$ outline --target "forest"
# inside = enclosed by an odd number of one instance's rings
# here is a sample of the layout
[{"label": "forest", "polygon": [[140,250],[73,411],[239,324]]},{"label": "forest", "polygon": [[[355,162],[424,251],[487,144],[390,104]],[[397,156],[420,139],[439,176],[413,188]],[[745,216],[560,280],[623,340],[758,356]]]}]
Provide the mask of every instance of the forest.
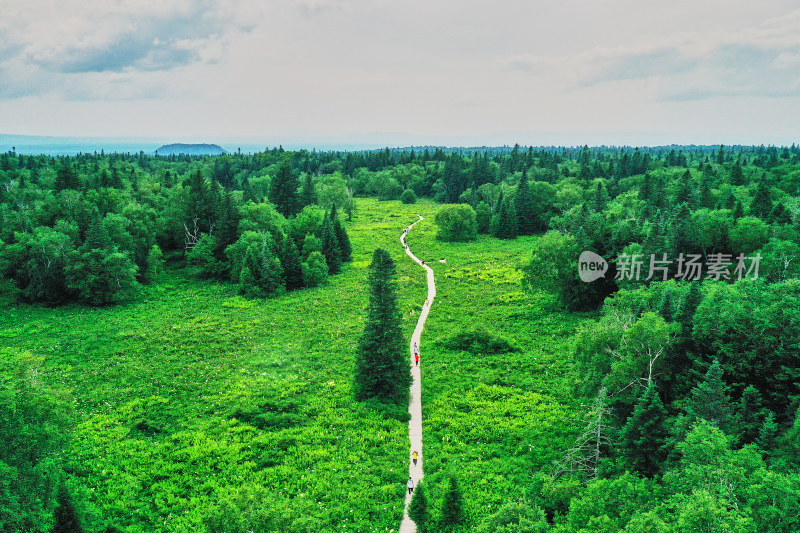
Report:
[{"label": "forest", "polygon": [[[528,147],[418,147],[349,152],[270,149],[213,156],[83,153],[73,156],[0,154],[0,521],[0,531],[396,531],[402,516],[407,428],[401,392],[394,408],[369,399],[351,379],[365,317],[370,260],[379,246],[394,258],[399,316],[396,330],[409,337],[425,291],[422,275],[404,262],[397,237],[420,214],[426,218],[408,240],[435,268],[440,296],[425,332],[433,339],[423,350],[426,479],[413,502],[419,531],[558,532],[799,531],[800,510],[800,146]],[[605,276],[587,283],[579,277],[579,255],[589,251],[610,263]]]}]

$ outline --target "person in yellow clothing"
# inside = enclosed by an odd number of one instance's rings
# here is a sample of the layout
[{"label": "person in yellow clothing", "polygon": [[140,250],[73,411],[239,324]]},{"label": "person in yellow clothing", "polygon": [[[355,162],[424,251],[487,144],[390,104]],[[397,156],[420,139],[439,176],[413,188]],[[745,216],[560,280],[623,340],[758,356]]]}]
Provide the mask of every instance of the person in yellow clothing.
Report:
[{"label": "person in yellow clothing", "polygon": [[418,453],[417,451],[413,451],[412,458],[414,466],[415,465],[417,464],[418,457]]}]

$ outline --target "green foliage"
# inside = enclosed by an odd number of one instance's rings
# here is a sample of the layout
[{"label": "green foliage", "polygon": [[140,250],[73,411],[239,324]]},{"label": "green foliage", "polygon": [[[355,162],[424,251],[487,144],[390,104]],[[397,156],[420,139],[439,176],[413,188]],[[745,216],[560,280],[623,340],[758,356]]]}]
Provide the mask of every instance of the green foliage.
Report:
[{"label": "green foliage", "polygon": [[79,518],[78,513],[71,496],[65,485],[62,483],[57,496],[57,504],[54,511],[54,525],[51,533],[83,533],[84,529]]},{"label": "green foliage", "polygon": [[341,271],[342,257],[342,253],[337,235],[334,229],[330,218],[326,215],[323,224],[321,236],[322,252],[326,260],[330,274],[337,274]]},{"label": "green foliage", "polygon": [[442,207],[436,214],[435,221],[439,229],[437,234],[437,238],[445,242],[467,242],[477,240],[477,224],[475,211],[471,206],[463,204],[451,205]]},{"label": "green foliage", "polygon": [[417,197],[413,190],[407,189],[401,194],[400,199],[403,204],[415,204],[417,201]]},{"label": "green foliage", "polygon": [[297,176],[293,173],[289,160],[285,157],[278,167],[277,171],[270,184],[269,197],[270,200],[281,214],[287,217],[297,214],[300,210],[300,205],[298,191],[300,185]]},{"label": "green foliage", "polygon": [[655,386],[651,384],[637,401],[633,411],[622,430],[620,437],[620,442],[634,469],[644,475],[651,477],[658,473],[660,467],[666,456],[665,446],[667,434],[665,424],[667,414],[662,403]]},{"label": "green foliage", "polygon": [[433,525],[431,519],[431,514],[428,508],[428,504],[423,481],[419,481],[414,488],[414,490],[408,510],[408,516],[415,522],[417,529],[420,533],[426,533],[431,530]]},{"label": "green foliage", "polygon": [[69,440],[73,423],[70,399],[63,390],[48,387],[43,380],[46,376],[42,365],[44,361],[26,352],[14,349],[0,348],[0,470],[3,476],[0,482],[0,531],[43,531],[49,528],[50,517],[61,476],[62,451]]},{"label": "green foliage", "polygon": [[373,254],[369,275],[370,295],[366,324],[358,346],[353,385],[355,399],[361,401],[371,398],[378,398],[390,403],[401,405],[407,404],[411,376],[400,326],[400,321],[394,277],[396,272],[396,266],[388,252],[380,247]]},{"label": "green foliage", "polygon": [[457,333],[444,340],[442,344],[449,350],[469,352],[476,355],[490,355],[513,352],[520,352],[519,348],[515,346],[507,340],[501,337],[495,335],[485,330],[481,325],[470,329],[466,331]]},{"label": "green foliage", "polygon": [[714,427],[725,428],[729,422],[732,412],[727,384],[723,381],[723,371],[718,360],[715,359],[706,373],[705,380],[691,390],[691,397],[687,406],[687,410],[690,415],[705,420]]},{"label": "green foliage", "polygon": [[512,199],[507,196],[501,200],[498,212],[493,216],[490,229],[492,236],[502,239],[513,239],[517,237],[518,233],[518,221],[516,208]]},{"label": "green foliage", "polygon": [[476,529],[476,533],[545,533],[550,530],[544,511],[536,506],[517,502],[506,504],[495,513],[487,517]]},{"label": "green foliage", "polygon": [[190,265],[198,268],[201,276],[205,278],[219,278],[225,276],[228,270],[225,264],[216,257],[215,252],[218,248],[217,242],[216,238],[208,234],[203,234],[195,245],[186,253],[187,263]]},{"label": "green foliage", "polygon": [[138,268],[127,255],[117,252],[110,252],[104,249],[93,249],[85,253],[74,251],[70,253],[69,261],[65,269],[66,284],[69,289],[75,292],[79,301],[92,305],[103,305],[127,301],[136,297],[139,292],[139,285],[136,279]]},{"label": "green foliage", "polygon": [[302,281],[304,286],[309,287],[316,287],[322,285],[327,281],[329,273],[327,262],[321,252],[316,250],[311,252],[301,266]]},{"label": "green foliage", "polygon": [[150,283],[157,281],[162,274],[164,265],[163,253],[158,245],[153,244],[147,256],[146,269],[144,275],[145,280]]},{"label": "green foliage", "polygon": [[440,525],[446,530],[461,523],[464,519],[463,498],[461,491],[455,476],[451,475],[448,480],[441,506],[441,512]]},{"label": "green foliage", "polygon": [[491,210],[486,202],[481,201],[475,208],[477,230],[478,234],[487,234],[489,233],[491,218]]}]

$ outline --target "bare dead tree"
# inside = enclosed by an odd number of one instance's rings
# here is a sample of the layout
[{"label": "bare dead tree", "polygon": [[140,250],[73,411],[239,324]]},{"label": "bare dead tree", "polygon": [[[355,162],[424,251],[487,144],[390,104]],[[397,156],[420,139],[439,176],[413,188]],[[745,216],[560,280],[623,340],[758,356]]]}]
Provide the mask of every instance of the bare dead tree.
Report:
[{"label": "bare dead tree", "polygon": [[599,465],[604,449],[610,446],[612,442],[608,435],[609,430],[611,426],[607,423],[611,413],[605,402],[606,396],[606,389],[602,388],[595,399],[587,416],[585,429],[578,435],[572,448],[566,451],[563,457],[556,463],[552,472],[552,477],[556,478],[567,473],[583,473],[588,480],[596,479],[599,474]]},{"label": "bare dead tree", "polygon": [[[198,224],[198,218],[195,217],[192,221],[193,225],[191,229],[184,222],[185,238],[185,250],[191,250],[196,246],[202,236],[202,233]],[[210,224],[208,233],[210,236],[213,232],[213,224]]]}]

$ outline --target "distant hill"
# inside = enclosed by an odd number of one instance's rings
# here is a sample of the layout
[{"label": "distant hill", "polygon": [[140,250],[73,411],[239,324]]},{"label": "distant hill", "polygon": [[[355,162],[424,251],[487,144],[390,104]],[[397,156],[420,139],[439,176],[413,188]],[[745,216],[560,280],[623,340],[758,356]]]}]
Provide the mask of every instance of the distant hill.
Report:
[{"label": "distant hill", "polygon": [[156,152],[159,156],[176,155],[184,154],[187,155],[218,155],[227,154],[228,152],[215,144],[182,144],[174,144],[164,145],[158,148]]}]

